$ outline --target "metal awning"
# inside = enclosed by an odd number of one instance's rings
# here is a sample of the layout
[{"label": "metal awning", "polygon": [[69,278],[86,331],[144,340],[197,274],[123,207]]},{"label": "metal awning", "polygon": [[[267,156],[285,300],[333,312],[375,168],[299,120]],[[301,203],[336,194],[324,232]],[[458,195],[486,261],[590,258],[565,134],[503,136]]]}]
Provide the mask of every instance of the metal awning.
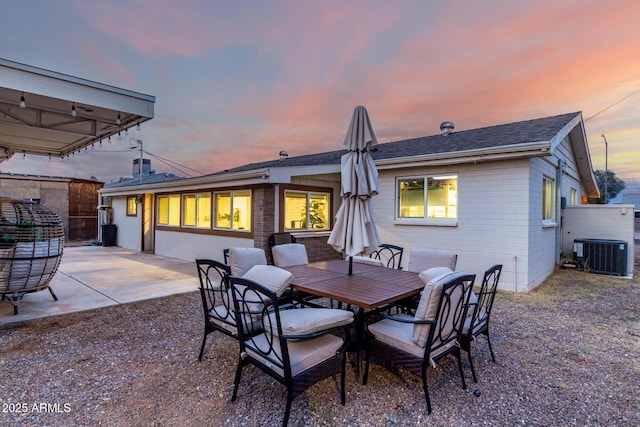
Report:
[{"label": "metal awning", "polygon": [[[15,154],[32,154],[55,157],[64,157],[93,143],[108,138],[153,118],[155,97],[7,60],[0,58],[0,163]],[[75,108],[75,116],[71,113]]]}]

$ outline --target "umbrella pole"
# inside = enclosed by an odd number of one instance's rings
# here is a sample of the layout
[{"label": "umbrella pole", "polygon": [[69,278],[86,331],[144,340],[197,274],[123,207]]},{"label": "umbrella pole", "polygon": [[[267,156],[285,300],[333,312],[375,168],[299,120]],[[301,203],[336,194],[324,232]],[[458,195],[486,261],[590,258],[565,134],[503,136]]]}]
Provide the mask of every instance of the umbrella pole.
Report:
[{"label": "umbrella pole", "polygon": [[353,261],[353,257],[351,256],[350,255],[349,260],[348,275],[352,275],[352,269]]}]

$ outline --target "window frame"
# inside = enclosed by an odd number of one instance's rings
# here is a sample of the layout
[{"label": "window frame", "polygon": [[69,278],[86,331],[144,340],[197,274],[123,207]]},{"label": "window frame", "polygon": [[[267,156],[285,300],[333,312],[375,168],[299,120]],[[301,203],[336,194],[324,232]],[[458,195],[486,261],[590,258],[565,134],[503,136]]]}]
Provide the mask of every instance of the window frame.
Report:
[{"label": "window frame", "polygon": [[[316,187],[308,185],[287,184],[281,185],[279,190],[278,215],[279,231],[289,233],[309,233],[318,234],[331,232],[333,227],[334,207],[333,188],[329,187]],[[286,217],[286,197],[289,192],[301,193],[307,195],[307,224],[309,224],[309,201],[311,194],[327,195],[327,205],[326,209],[327,215],[327,225],[323,228],[309,228],[308,226],[304,228],[295,228],[285,227]]]},{"label": "window frame", "polygon": [[[424,225],[447,226],[457,226],[459,218],[458,214],[459,210],[459,200],[457,188],[459,187],[460,177],[459,172],[445,172],[441,173],[435,173],[395,176],[394,192],[394,224],[399,225]],[[455,178],[456,186],[456,201],[455,206],[456,208],[455,217],[451,218],[447,217],[429,217],[428,182],[431,180],[445,177]],[[400,216],[401,204],[400,191],[400,182],[408,180],[423,180],[424,186],[422,197],[423,207],[423,216],[409,217]]]},{"label": "window frame", "polygon": [[573,205],[577,205],[578,203],[578,190],[575,188],[571,187],[570,192],[570,204]]},{"label": "window frame", "polygon": [[138,197],[134,195],[135,196],[127,196],[126,199],[126,216],[131,217],[137,217],[138,213],[138,209],[137,205]]},{"label": "window frame", "polygon": [[[173,227],[180,228],[182,221],[182,198],[180,193],[171,193],[167,194],[157,195],[156,200],[156,225],[160,227]],[[178,198],[178,206],[179,216],[177,224],[171,224],[171,205],[170,200],[173,198]],[[160,212],[161,206],[160,199],[167,199],[167,223],[161,223],[161,217]]]},{"label": "window frame", "polygon": [[542,182],[541,203],[541,215],[543,226],[556,226],[556,184],[554,179],[543,174]]},{"label": "window frame", "polygon": [[[181,227],[191,229],[208,230],[212,228],[212,220],[211,222],[213,206],[212,205],[212,193],[207,191],[191,193],[181,193]],[[207,197],[208,195],[209,201],[209,225],[203,226],[198,225],[198,217],[200,206],[200,199]],[[186,214],[185,210],[186,206],[185,199],[193,196],[194,200],[194,210],[193,225],[186,224]]]},{"label": "window frame", "polygon": [[[254,208],[254,195],[252,189],[228,189],[230,190],[213,191],[211,197],[212,208],[211,211],[211,229],[224,232],[242,233],[244,234],[253,233],[254,223],[253,224]],[[240,229],[233,228],[233,221],[231,219],[234,209],[233,203],[234,193],[239,193],[242,192],[248,192],[250,212],[249,213],[249,229]],[[216,220],[218,215],[216,197],[221,194],[229,194],[230,204],[230,209],[228,214],[230,218],[230,227],[221,227],[216,225]]]}]

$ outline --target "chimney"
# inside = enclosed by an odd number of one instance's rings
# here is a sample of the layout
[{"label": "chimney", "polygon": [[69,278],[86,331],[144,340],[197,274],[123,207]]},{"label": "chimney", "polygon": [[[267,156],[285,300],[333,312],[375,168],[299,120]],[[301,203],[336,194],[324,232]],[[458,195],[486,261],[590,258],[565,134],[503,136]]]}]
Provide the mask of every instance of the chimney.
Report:
[{"label": "chimney", "polygon": [[[142,162],[142,174],[144,175],[148,175],[150,174],[151,166],[150,167],[151,162],[150,159],[143,159]],[[134,177],[138,176],[140,169],[139,167],[140,159],[138,158],[134,159],[133,160],[133,165],[132,163],[133,168],[132,172]]]}]

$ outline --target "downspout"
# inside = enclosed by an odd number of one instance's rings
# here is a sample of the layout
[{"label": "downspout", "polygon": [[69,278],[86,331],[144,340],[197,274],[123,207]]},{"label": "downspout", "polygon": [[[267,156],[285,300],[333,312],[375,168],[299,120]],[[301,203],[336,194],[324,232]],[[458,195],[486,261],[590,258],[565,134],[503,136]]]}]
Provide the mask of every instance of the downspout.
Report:
[{"label": "downspout", "polygon": [[562,179],[565,166],[564,161],[558,158],[557,159],[558,161],[556,167],[556,213],[557,223],[555,237],[555,264],[559,265],[561,256],[562,242],[562,229],[563,225],[562,210]]}]

